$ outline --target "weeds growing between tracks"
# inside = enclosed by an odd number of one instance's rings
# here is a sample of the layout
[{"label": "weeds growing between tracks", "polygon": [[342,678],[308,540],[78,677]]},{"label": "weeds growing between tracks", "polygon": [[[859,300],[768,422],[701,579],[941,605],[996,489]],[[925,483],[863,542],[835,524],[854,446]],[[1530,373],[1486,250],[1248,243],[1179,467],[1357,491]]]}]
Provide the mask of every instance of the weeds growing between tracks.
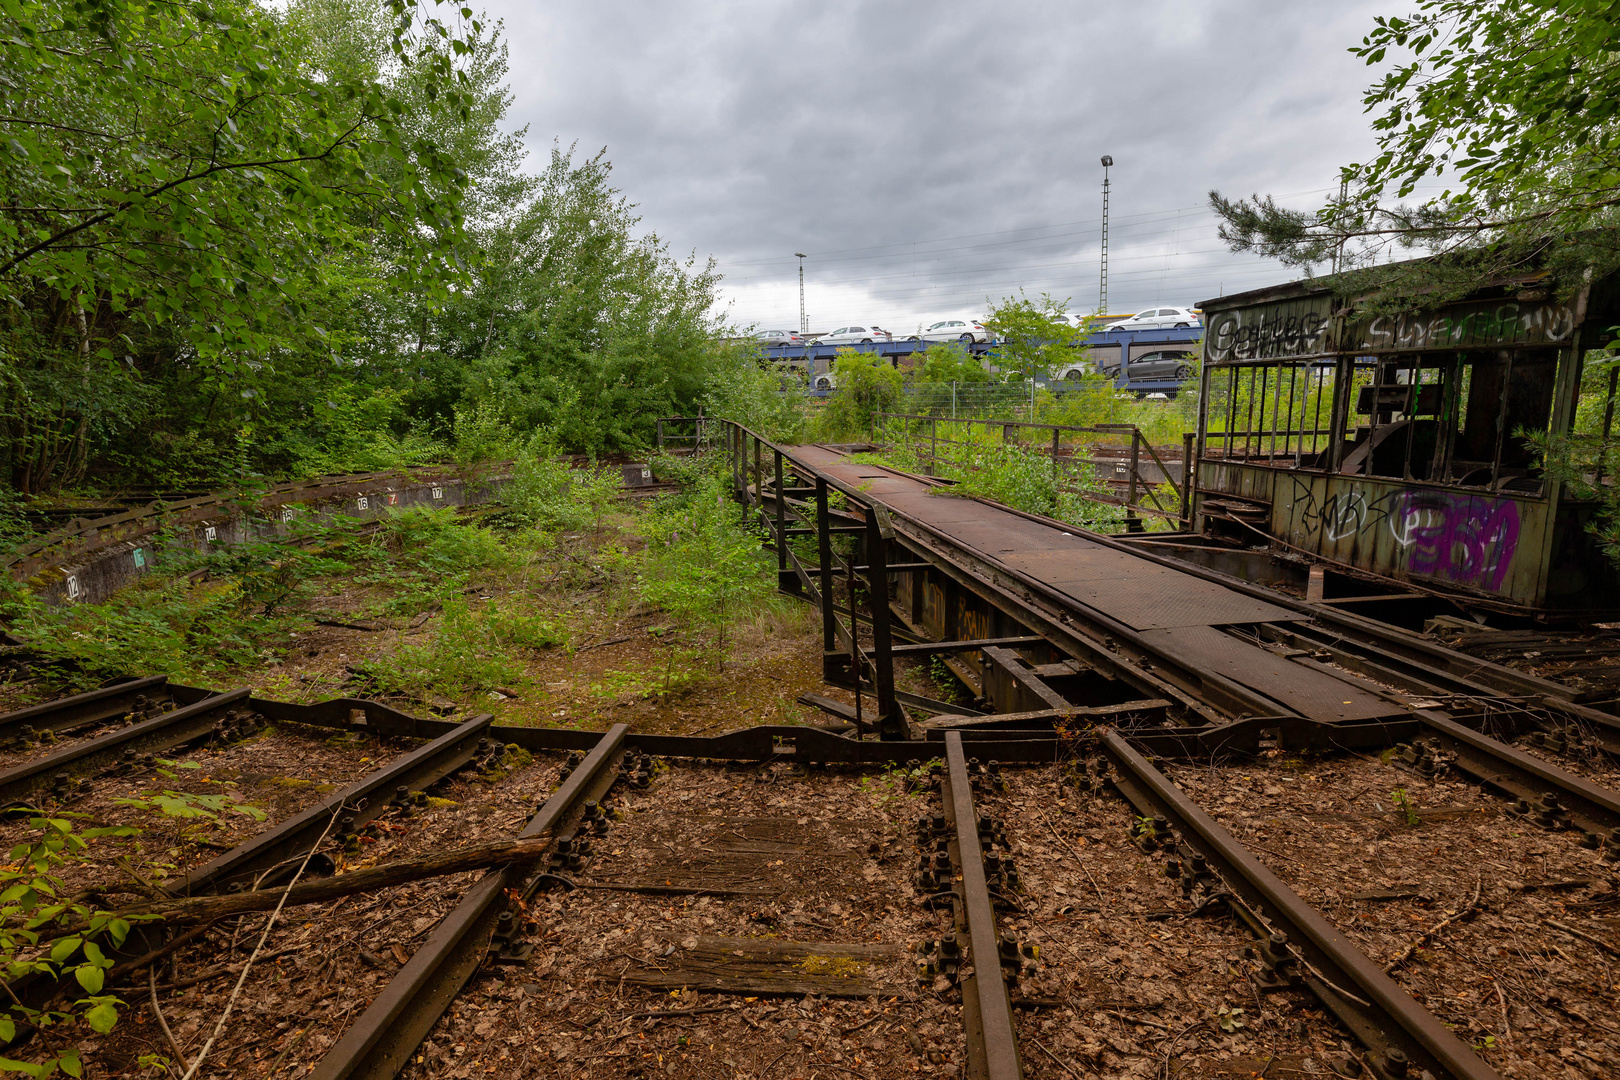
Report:
[{"label": "weeds growing between tracks", "polygon": [[[36,697],[91,687],[115,676],[161,674],[191,685],[253,684],[271,695],[303,700],[344,694],[391,697],[408,704],[486,706],[504,701],[524,701],[529,711],[510,720],[578,722],[617,701],[690,694],[769,641],[801,633],[804,611],[774,594],[774,568],[757,535],[744,527],[709,462],[660,461],[659,470],[683,479],[682,489],[639,504],[621,500],[618,470],[571,470],[540,447],[521,456],[505,503],[478,513],[410,509],[372,522],[301,523],[287,536],[196,553],[169,542],[149,575],[102,603],[49,608],[14,589],[4,610]],[[574,664],[575,650],[592,653],[589,664]]]}]

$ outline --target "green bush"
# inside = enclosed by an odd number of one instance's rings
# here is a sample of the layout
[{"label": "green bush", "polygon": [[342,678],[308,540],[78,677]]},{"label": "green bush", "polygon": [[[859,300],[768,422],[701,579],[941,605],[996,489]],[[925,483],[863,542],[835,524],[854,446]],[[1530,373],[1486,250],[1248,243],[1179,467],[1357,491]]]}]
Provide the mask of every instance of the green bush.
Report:
[{"label": "green bush", "polygon": [[617,469],[590,467],[576,470],[556,457],[554,449],[547,444],[531,447],[518,457],[502,497],[505,508],[499,519],[506,524],[532,527],[545,532],[566,532],[600,528],[608,509],[614,505],[623,486],[622,474]]},{"label": "green bush", "polygon": [[454,410],[454,449],[456,460],[463,464],[470,465],[513,458],[516,454],[518,440],[503,408],[492,400],[481,400],[468,405],[457,405]]},{"label": "green bush", "polygon": [[647,545],[637,573],[638,590],[644,601],[654,604],[693,629],[714,633],[713,650],[722,666],[727,628],[748,605],[761,601],[775,591],[774,569],[760,547],[759,538],[738,526],[735,504],[728,498],[723,481],[711,475],[683,493],[657,500],[639,526]]},{"label": "green bush", "polygon": [[473,604],[460,597],[448,597],[428,641],[403,645],[359,668],[359,672],[378,692],[417,695],[430,691],[476,693],[528,683],[518,649],[537,650],[567,644],[567,630],[554,620],[511,612],[496,603]]},{"label": "green bush", "polygon": [[940,343],[929,346],[906,374],[906,381],[914,386],[948,386],[953,383],[970,385],[991,383],[994,379],[984,362],[959,344]]},{"label": "green bush", "polygon": [[733,343],[718,345],[711,355],[706,389],[701,400],[703,414],[737,421],[765,438],[775,442],[792,442],[796,440],[805,421],[806,398],[804,393],[806,380],[802,370],[776,364],[763,358],[755,342]]},{"label": "green bush", "polygon": [[866,438],[872,429],[878,411],[894,411],[900,399],[903,386],[903,376],[886,358],[874,353],[840,350],[832,366],[838,382],[817,419],[821,434],[829,438]]}]

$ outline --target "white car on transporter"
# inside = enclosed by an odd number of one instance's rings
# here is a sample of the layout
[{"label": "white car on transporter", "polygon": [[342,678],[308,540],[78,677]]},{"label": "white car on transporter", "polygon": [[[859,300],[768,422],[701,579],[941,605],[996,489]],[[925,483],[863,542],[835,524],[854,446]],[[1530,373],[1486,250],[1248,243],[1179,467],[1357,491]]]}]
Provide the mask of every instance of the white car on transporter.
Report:
[{"label": "white car on transporter", "polygon": [[1189,328],[1202,325],[1201,313],[1194,309],[1183,307],[1157,307],[1144,310],[1124,320],[1113,322],[1106,326],[1106,331],[1171,328]]},{"label": "white car on transporter", "polygon": [[892,334],[875,326],[853,326],[841,327],[818,337],[814,342],[818,345],[840,345],[869,344],[892,341]]},{"label": "white car on transporter", "polygon": [[982,320],[971,320],[957,319],[939,321],[929,326],[916,335],[919,340],[925,342],[948,342],[955,341],[964,344],[982,343],[989,344],[994,343],[994,334],[984,326]]}]

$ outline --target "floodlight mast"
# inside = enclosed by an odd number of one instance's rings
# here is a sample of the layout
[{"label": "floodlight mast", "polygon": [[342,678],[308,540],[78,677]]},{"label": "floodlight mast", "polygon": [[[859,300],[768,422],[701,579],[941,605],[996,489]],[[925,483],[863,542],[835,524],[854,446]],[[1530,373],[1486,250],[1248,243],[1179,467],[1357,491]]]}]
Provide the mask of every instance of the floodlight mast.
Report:
[{"label": "floodlight mast", "polygon": [[804,288],[804,265],[803,261],[807,256],[803,253],[795,253],[796,257],[800,260],[799,265],[800,318],[800,336],[808,335],[808,325],[806,319]]},{"label": "floodlight mast", "polygon": [[1102,155],[1101,163],[1104,170],[1101,245],[1100,287],[1098,309],[1099,315],[1107,315],[1108,235],[1108,227],[1110,184],[1108,170],[1114,163],[1111,155]]}]

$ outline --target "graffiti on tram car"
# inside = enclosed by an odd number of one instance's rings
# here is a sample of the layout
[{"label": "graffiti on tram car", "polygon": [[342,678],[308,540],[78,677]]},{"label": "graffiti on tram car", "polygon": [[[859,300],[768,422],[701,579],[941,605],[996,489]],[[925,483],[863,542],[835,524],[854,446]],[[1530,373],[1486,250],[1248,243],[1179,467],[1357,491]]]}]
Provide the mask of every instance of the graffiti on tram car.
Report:
[{"label": "graffiti on tram car", "polygon": [[[1399,489],[1372,497],[1356,487],[1318,499],[1308,480],[1295,477],[1294,502],[1298,522],[1309,547],[1321,540],[1332,546],[1356,537],[1376,542],[1379,532],[1386,529],[1397,550],[1404,553],[1406,571],[1417,576],[1441,577],[1453,583],[1499,592],[1516,553],[1522,526],[1519,504],[1513,499],[1419,488]],[[1373,566],[1374,571],[1393,569]]]}]

